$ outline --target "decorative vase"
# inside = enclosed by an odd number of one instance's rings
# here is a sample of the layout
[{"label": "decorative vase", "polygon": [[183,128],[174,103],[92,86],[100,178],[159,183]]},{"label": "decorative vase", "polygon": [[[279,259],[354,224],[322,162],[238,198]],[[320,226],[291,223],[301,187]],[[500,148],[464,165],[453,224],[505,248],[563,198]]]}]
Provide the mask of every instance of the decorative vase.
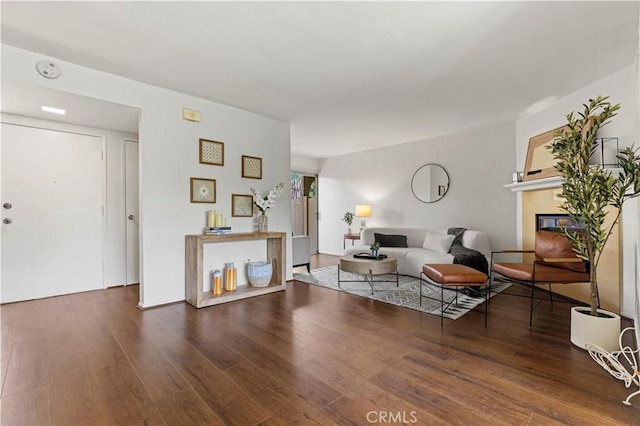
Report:
[{"label": "decorative vase", "polygon": [[599,316],[590,316],[590,307],[573,307],[571,310],[571,342],[578,347],[586,350],[585,345],[589,343],[594,344],[610,352],[620,349],[618,339],[619,339],[621,322],[620,316],[614,313],[600,309],[597,310]]},{"label": "decorative vase", "polygon": [[230,263],[225,263],[224,273],[225,277],[224,284],[224,289],[229,292],[237,290],[237,270],[233,262],[228,262]]},{"label": "decorative vase", "polygon": [[223,290],[222,279],[222,274],[220,270],[216,269],[213,273],[212,282],[212,291],[213,295],[218,295],[222,294]]},{"label": "decorative vase", "polygon": [[268,232],[268,218],[264,212],[258,216],[258,232],[264,233]]}]

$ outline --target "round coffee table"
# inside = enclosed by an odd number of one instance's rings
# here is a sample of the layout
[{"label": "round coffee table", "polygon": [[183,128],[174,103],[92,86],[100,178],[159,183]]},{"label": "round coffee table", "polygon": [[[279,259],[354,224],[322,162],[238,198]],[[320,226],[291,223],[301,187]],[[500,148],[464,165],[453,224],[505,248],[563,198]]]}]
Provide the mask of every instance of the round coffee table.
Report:
[{"label": "round coffee table", "polygon": [[[399,285],[397,266],[397,258],[389,256],[383,259],[376,259],[356,258],[352,255],[341,256],[338,267],[338,288],[342,282],[367,282],[371,287],[371,294],[373,294],[373,284],[377,282],[395,282],[388,280],[373,280],[374,275],[395,274],[395,280],[397,288]],[[365,280],[341,280],[340,273],[342,271],[363,275]]]}]

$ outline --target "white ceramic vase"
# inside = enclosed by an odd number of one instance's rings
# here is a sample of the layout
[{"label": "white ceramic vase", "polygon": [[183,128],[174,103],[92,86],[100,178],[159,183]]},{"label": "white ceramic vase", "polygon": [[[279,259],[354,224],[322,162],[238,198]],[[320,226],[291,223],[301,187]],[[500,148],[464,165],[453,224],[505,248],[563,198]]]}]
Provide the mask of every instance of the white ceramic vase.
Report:
[{"label": "white ceramic vase", "polygon": [[620,323],[621,324],[620,316],[614,313],[600,309],[597,312],[605,316],[590,316],[590,307],[573,307],[571,310],[571,342],[578,347],[586,350],[585,345],[589,343],[599,346],[609,352],[619,350]]}]

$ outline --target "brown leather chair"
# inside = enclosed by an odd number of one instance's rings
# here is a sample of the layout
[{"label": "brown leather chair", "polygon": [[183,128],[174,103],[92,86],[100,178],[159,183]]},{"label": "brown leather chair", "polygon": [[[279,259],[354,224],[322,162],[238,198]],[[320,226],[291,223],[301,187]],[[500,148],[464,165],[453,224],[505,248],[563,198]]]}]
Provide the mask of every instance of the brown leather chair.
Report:
[{"label": "brown leather chair", "polygon": [[[531,288],[530,319],[529,324],[531,328],[533,310],[548,297],[553,305],[553,300],[551,288],[551,284],[590,283],[589,263],[577,257],[571,246],[570,242],[565,235],[559,232],[540,230],[535,233],[535,250],[505,250],[492,252],[490,279],[491,284],[496,281],[514,283]],[[501,254],[508,253],[532,253],[536,256],[532,263],[515,263],[495,262],[494,258]],[[549,285],[549,291],[534,304],[534,293],[536,286],[545,284]]]}]

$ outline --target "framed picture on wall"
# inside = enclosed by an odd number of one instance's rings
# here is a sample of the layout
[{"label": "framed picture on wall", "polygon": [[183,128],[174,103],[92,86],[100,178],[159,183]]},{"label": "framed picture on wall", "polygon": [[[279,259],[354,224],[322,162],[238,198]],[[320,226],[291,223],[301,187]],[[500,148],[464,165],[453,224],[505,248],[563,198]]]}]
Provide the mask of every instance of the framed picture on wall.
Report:
[{"label": "framed picture on wall", "polygon": [[196,178],[192,177],[190,180],[190,197],[191,203],[216,203],[216,180],[212,179],[200,178]]},{"label": "framed picture on wall", "polygon": [[232,217],[253,217],[253,195],[237,194],[232,194]]},{"label": "framed picture on wall", "polygon": [[210,140],[203,139],[199,139],[199,162],[203,164],[217,165],[222,166],[224,165],[224,143]]},{"label": "framed picture on wall", "polygon": [[255,157],[243,155],[242,158],[242,177],[249,178],[258,179],[262,179],[262,159],[258,157]]}]

